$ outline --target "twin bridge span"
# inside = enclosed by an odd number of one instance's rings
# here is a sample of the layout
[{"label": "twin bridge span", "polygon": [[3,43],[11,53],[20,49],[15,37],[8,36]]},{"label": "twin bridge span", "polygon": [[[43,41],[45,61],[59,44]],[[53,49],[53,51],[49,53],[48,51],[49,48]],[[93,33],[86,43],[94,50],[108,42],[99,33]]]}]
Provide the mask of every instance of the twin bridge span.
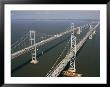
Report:
[{"label": "twin bridge span", "polygon": [[[99,25],[99,22],[96,26],[95,24],[95,27],[92,28],[90,25],[90,29],[86,34],[83,39],[79,40],[81,41],[75,45],[75,43],[73,47],[70,47],[70,48],[65,57],[59,64],[58,63],[56,67],[53,68],[55,69],[50,70],[47,74],[46,76],[49,77],[54,77],[58,76],[67,64],[70,60],[71,62],[71,59],[75,56],[78,51],[86,41],[88,38],[91,39],[93,34],[96,32],[94,32],[95,30]],[[75,28],[74,29],[74,25],[70,27],[72,28],[71,29],[66,31],[59,34],[54,35],[48,38],[37,43],[35,43],[35,41],[32,37],[31,40],[31,46],[29,46],[18,51],[11,54],[11,59],[14,59],[20,56],[21,55],[22,55],[30,51],[34,50],[35,51],[37,47],[42,46],[47,43],[52,41],[53,40],[54,40],[63,36],[69,33],[73,33],[71,34],[75,33],[72,31],[77,30],[78,30],[77,34],[80,34],[81,31],[79,27]],[[36,57],[37,56],[33,53],[35,53],[37,52],[32,53],[35,55],[34,56]],[[35,32],[31,31],[31,34]],[[34,59],[35,60],[37,58],[34,58]],[[33,35],[35,35],[34,33]],[[33,58],[31,59],[33,60]],[[73,36],[74,38],[74,35]]]}]

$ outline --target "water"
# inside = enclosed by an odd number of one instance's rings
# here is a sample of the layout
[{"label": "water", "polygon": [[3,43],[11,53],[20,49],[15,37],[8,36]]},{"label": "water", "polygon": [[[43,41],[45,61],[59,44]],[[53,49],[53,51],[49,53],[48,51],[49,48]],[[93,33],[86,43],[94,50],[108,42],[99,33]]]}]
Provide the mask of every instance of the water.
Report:
[{"label": "water", "polygon": [[[68,34],[49,43],[41,47],[39,47],[39,51],[37,51],[38,59],[39,63],[35,65],[29,63],[31,59],[31,56],[29,52],[24,55],[21,56],[17,58],[12,60],[11,62],[11,66],[12,72],[11,76],[20,77],[42,77],[46,75],[57,59],[62,52],[62,51],[67,43],[67,42],[70,38],[70,34]],[[49,34],[56,34],[60,32],[66,31],[70,26],[70,25],[73,21],[75,23],[75,27],[84,25],[85,24],[91,22],[91,20],[12,20],[12,34],[11,38],[12,42],[13,43],[21,37],[22,35],[30,30],[34,30],[38,32]],[[96,33],[97,33],[93,38],[92,40],[87,40],[87,41],[84,45],[80,51],[77,55],[76,66],[77,71],[87,77],[95,77],[100,76],[100,35],[99,31],[100,29],[98,28]],[[68,46],[64,53],[61,57],[57,64],[64,58],[68,50],[69,46]],[[66,70],[69,65],[70,64],[68,64],[65,69]],[[83,36],[85,35],[84,31],[83,34],[80,34]],[[42,55],[41,53],[43,50],[44,54]],[[79,37],[78,35],[77,37]],[[81,40],[81,36],[80,37]]]},{"label": "water", "polygon": [[[99,77],[100,75],[100,31],[98,26],[96,33],[97,34],[93,36],[92,40],[88,39],[84,45],[77,54],[76,63],[76,69],[78,73],[83,74],[84,77]],[[64,70],[67,70],[69,66],[69,62],[68,64],[65,68]],[[61,76],[62,76],[62,74],[58,75]]]}]

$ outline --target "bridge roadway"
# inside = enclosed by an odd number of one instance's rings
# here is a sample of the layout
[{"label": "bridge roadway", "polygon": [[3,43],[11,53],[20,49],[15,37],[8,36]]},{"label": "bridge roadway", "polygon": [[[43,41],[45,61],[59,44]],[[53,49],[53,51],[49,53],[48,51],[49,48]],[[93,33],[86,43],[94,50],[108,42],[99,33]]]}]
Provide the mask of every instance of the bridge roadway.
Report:
[{"label": "bridge roadway", "polygon": [[[54,68],[51,72],[46,75],[48,77],[57,77],[61,72],[64,68],[74,55],[74,47],[72,50],[71,48],[63,60]],[[78,52],[79,49],[80,51],[80,49],[84,43],[85,43],[88,38],[92,33],[99,25],[99,22],[95,27],[88,32],[82,40],[78,43],[76,49],[77,47],[76,51]]]},{"label": "bridge roadway", "polygon": [[[20,50],[16,52],[11,54],[11,59],[13,59],[21,55],[30,51],[34,49],[34,47],[38,47],[43,45],[47,43],[60,37],[73,31],[73,29],[69,29],[71,30],[68,30],[59,34],[53,36],[47,39],[43,40],[42,41],[37,43],[33,45]],[[75,28],[74,28],[75,30],[77,29]]]}]

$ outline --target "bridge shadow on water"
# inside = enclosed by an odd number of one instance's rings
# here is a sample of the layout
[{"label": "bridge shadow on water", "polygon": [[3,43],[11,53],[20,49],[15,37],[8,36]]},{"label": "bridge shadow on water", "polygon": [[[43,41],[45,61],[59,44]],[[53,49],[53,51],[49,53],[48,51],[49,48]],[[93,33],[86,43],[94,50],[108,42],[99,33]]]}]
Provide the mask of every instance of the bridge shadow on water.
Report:
[{"label": "bridge shadow on water", "polygon": [[[56,44],[50,47],[43,51],[43,54],[42,53],[41,51],[37,56],[37,58],[41,57],[44,53],[45,54],[49,51],[57,46],[67,40],[69,40],[67,39],[71,37],[69,35],[67,38],[61,41],[60,41]],[[32,60],[30,59],[29,59],[24,63],[11,70],[11,73],[13,73],[21,68],[26,65]]]}]

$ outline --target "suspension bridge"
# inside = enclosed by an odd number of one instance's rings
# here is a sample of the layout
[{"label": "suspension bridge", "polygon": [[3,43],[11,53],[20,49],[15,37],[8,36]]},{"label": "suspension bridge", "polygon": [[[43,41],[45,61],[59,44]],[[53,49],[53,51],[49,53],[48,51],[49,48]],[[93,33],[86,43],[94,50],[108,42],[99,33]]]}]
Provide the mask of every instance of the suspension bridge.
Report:
[{"label": "suspension bridge", "polygon": [[[67,43],[65,47],[60,55],[55,62],[46,75],[46,77],[57,77],[65,67],[68,63],[69,61],[70,63],[70,69],[72,69],[76,71],[75,63],[76,55],[77,53],[89,37],[89,39],[92,39],[93,35],[97,32],[94,31],[96,31],[95,29],[99,26],[99,22],[93,26],[91,25],[93,24],[88,24],[80,27],[76,27],[75,29],[74,24],[74,23],[71,24],[71,28],[68,30],[64,32],[53,35],[48,35],[42,34],[45,36],[39,36],[39,38],[36,38],[36,32],[32,30],[31,30],[27,33],[21,38],[17,41],[11,45],[11,60],[19,58],[19,56],[21,56],[26,53],[30,52],[32,56],[30,63],[35,64],[39,63],[38,62],[37,56],[37,52],[39,49],[39,47],[41,47],[46,44],[53,41],[58,38],[60,38],[68,34],[69,36],[70,34],[70,38]],[[80,42],[76,41],[78,40],[76,35],[75,37],[75,30],[76,32],[77,30],[76,34],[80,35],[84,30],[85,29],[87,29],[88,27],[88,31],[83,38],[78,41]],[[66,50],[68,46],[68,50],[65,57],[58,63],[58,62],[60,58],[63,54],[65,50],[65,48]],[[42,53],[43,55],[43,50]]]}]

